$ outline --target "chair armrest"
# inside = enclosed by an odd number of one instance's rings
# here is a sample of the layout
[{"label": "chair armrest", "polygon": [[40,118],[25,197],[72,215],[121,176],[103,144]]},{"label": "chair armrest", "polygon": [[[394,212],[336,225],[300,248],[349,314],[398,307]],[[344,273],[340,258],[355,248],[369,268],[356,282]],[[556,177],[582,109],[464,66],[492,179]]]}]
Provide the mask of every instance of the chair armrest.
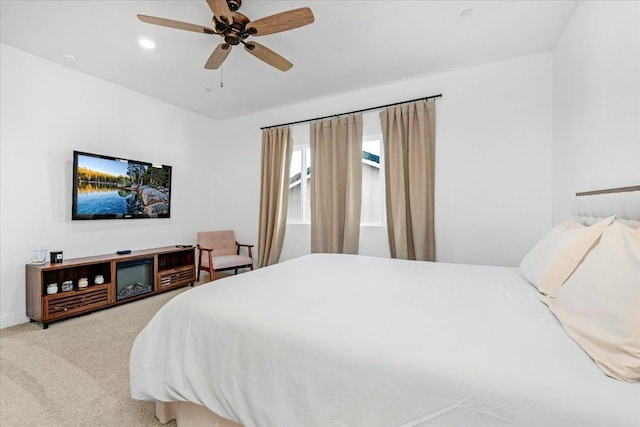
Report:
[{"label": "chair armrest", "polygon": [[237,251],[238,256],[240,253],[240,247],[246,247],[248,251],[248,256],[253,259],[252,254],[252,247],[253,249],[254,245],[247,244],[243,244],[236,241]]},{"label": "chair armrest", "polygon": [[237,246],[252,247],[254,247],[254,245],[252,245],[240,243],[236,241],[237,242],[235,242]]},{"label": "chair armrest", "polygon": [[210,252],[214,250],[212,249],[201,247],[198,243],[197,248],[198,250]]}]

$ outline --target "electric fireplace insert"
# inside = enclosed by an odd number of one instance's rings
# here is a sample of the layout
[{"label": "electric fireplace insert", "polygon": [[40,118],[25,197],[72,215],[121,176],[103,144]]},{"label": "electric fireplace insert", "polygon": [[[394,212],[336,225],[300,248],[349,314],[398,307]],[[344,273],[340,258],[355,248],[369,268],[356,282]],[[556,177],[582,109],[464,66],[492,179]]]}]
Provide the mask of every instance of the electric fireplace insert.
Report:
[{"label": "electric fireplace insert", "polygon": [[153,261],[152,257],[125,261],[116,263],[116,300],[121,300],[152,292],[154,287]]}]

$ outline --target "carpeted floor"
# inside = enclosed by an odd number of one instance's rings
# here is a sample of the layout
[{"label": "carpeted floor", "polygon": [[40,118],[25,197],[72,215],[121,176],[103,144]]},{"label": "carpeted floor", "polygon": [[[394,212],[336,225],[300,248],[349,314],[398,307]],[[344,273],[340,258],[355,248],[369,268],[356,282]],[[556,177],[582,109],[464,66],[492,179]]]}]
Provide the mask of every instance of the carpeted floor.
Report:
[{"label": "carpeted floor", "polygon": [[[39,323],[24,324],[0,330],[0,427],[27,426],[152,426],[161,425],[155,417],[155,403],[134,400],[130,396],[128,367],[130,350],[134,339],[160,307],[179,293],[187,291],[192,287],[185,287],[169,292],[97,312],[52,324],[45,331]],[[208,276],[203,273],[201,284],[208,280]],[[174,421],[164,426],[176,426]]]}]

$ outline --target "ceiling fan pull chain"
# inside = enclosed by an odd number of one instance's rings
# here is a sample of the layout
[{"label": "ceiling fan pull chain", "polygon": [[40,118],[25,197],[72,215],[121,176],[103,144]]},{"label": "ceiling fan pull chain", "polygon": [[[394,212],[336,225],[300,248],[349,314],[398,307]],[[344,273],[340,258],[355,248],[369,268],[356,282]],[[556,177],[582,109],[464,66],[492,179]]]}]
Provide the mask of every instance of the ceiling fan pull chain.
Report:
[{"label": "ceiling fan pull chain", "polygon": [[221,66],[220,69],[220,79],[221,77],[220,83],[220,87],[223,88],[223,66]]}]

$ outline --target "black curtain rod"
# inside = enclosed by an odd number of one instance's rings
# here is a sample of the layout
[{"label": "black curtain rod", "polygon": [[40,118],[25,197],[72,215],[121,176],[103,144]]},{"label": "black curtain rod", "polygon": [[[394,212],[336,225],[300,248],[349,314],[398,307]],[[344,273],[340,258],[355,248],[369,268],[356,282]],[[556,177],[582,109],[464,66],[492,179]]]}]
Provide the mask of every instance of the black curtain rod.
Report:
[{"label": "black curtain rod", "polygon": [[262,127],[261,130],[269,129],[274,127],[287,126],[302,123],[314,121],[349,114],[364,112],[393,106],[422,100],[426,100],[431,99],[438,98],[442,97],[442,93],[437,95],[423,97],[411,100],[398,102],[390,104],[373,107],[364,109],[356,110],[344,113],[338,114],[334,114],[316,118],[297,121],[278,125],[274,125]]}]

